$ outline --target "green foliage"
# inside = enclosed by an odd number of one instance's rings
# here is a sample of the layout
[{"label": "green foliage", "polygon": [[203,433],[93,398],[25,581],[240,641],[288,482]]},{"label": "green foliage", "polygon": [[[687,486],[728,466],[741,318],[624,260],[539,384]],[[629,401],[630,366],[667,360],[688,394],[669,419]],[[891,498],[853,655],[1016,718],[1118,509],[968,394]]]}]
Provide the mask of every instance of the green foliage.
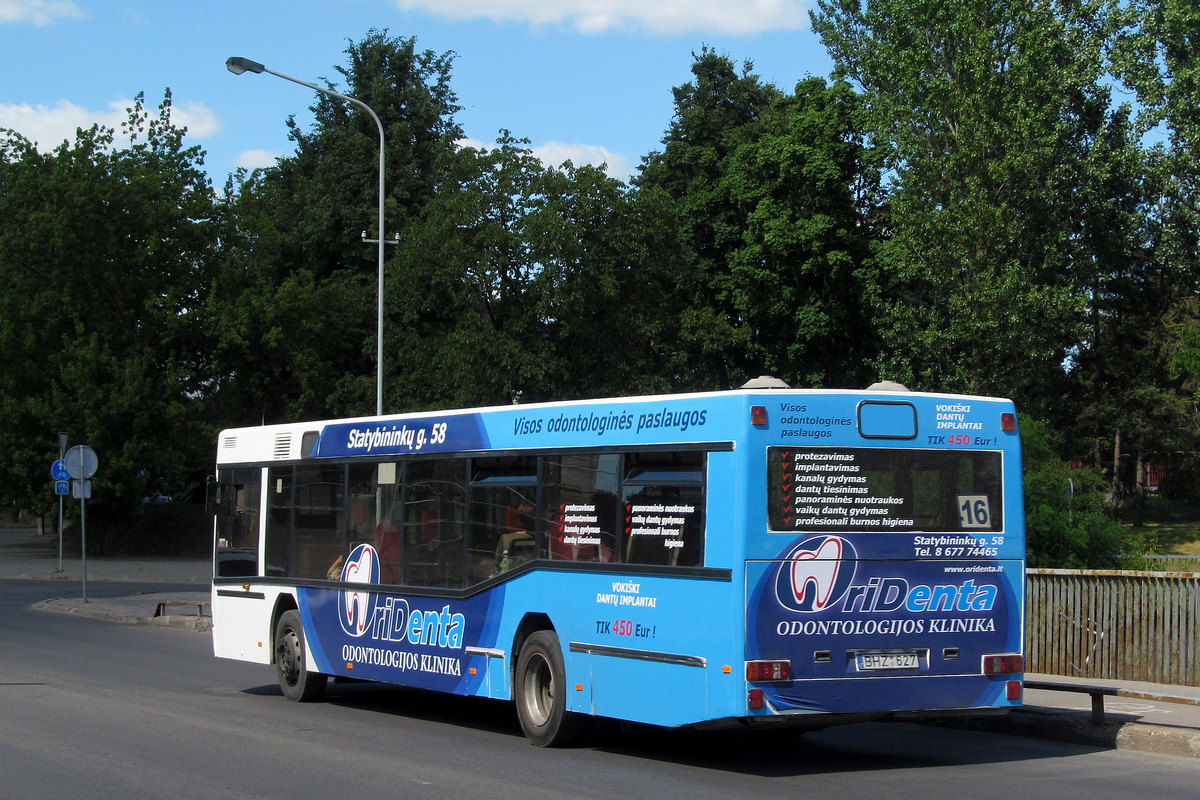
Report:
[{"label": "green foliage", "polygon": [[[1056,420],[1066,434],[1060,453],[1101,467],[1110,497],[1119,498],[1140,464],[1200,449],[1196,394],[1199,383],[1194,305],[1198,253],[1195,161],[1189,147],[1197,142],[1195,41],[1185,33],[1196,12],[1173,0],[1082,0],[908,2],[900,0],[821,0],[812,22],[837,64],[835,72],[860,86],[875,140],[885,153],[889,180],[875,265],[875,291],[867,297],[880,341],[879,370],[914,387],[1010,395],[1027,414]],[[1113,76],[1134,89],[1142,103],[1138,110],[1113,102]],[[1141,135],[1156,125],[1164,126],[1171,147],[1147,147]]]},{"label": "green foliage", "polygon": [[[1130,394],[1141,403],[1127,401],[1110,410],[1109,417],[1137,431],[1138,445],[1171,465],[1172,489],[1182,495],[1195,494],[1185,486],[1184,475],[1192,474],[1200,428],[1197,403],[1200,398],[1200,332],[1197,277],[1200,273],[1200,169],[1194,154],[1200,143],[1200,40],[1195,35],[1200,16],[1196,3],[1173,0],[1137,0],[1120,4],[1114,15],[1117,24],[1111,47],[1113,73],[1137,94],[1138,107],[1129,124],[1135,137],[1150,131],[1163,142],[1146,149],[1140,138],[1135,142],[1144,165],[1142,207],[1135,210],[1144,231],[1128,267],[1106,265],[1114,283],[1104,319],[1111,343],[1115,337],[1136,337],[1139,347],[1101,354],[1098,379],[1085,378],[1093,387],[1106,383],[1138,389]],[[1116,203],[1128,209],[1127,196],[1139,196],[1125,189]]]},{"label": "green foliage", "polygon": [[[287,121],[298,151],[272,168],[231,180],[222,263],[207,304],[215,320],[217,379],[209,403],[213,418],[228,426],[369,413],[374,410],[378,272],[377,247],[361,241],[378,235],[379,132],[368,113],[340,98],[319,93],[312,108],[317,118],[311,131],[302,131],[293,119]],[[376,111],[385,130],[385,239],[400,233],[406,250],[415,243],[408,230],[446,185],[456,159],[454,143],[463,133],[452,118],[458,107],[449,85],[452,56],[417,50],[414,39],[394,38],[372,30],[363,41],[348,46],[349,68],[337,68],[348,84],[343,90]],[[385,386],[412,374],[414,352],[400,350],[400,358],[387,360]],[[395,296],[395,284],[400,278],[396,245],[387,246],[384,287]],[[393,335],[401,318],[394,303],[386,303],[385,338]],[[395,344],[385,341],[385,355],[398,352]]]},{"label": "green foliage", "polygon": [[836,62],[836,73],[862,86],[879,146],[886,149],[891,178],[885,224],[890,233],[879,254],[881,292],[873,310],[885,345],[878,362],[883,372],[919,387],[1008,395],[1024,401],[1036,395],[1049,367],[1060,363],[1076,338],[1077,314],[1082,305],[1066,277],[1072,258],[1069,243],[1083,117],[1104,93],[1100,85],[1099,44],[1092,35],[1091,10],[1042,0],[1030,3],[963,0],[940,2],[822,0],[812,22]]},{"label": "green foliage", "polygon": [[538,313],[544,324],[554,371],[527,399],[575,398],[667,391],[673,388],[668,369],[676,314],[670,303],[672,273],[667,255],[674,246],[667,209],[606,175],[599,168],[566,164],[543,172],[537,186],[537,199],[527,227],[533,259],[540,267],[537,277]]},{"label": "green foliage", "polygon": [[395,364],[420,371],[421,381],[394,379],[391,404],[403,408],[457,406],[616,394],[667,388],[656,362],[669,333],[670,316],[663,313],[668,290],[657,257],[664,213],[597,169],[566,164],[556,169],[542,165],[523,142],[504,132],[494,148],[484,151],[465,149],[457,155],[455,178],[427,207],[419,223],[414,223],[398,261],[402,267],[389,287],[388,304],[399,316]]},{"label": "green foliage", "polygon": [[683,357],[681,378],[684,386],[695,388],[729,387],[740,383],[753,369],[742,362],[741,354],[750,346],[752,332],[738,316],[729,262],[731,251],[742,245],[743,213],[731,204],[722,181],[729,160],[742,144],[757,139],[762,116],[781,95],[774,86],[762,84],[748,61],[739,72],[733,61],[705,47],[692,63],[694,81],[674,89],[675,114],[661,151],[646,156],[637,185],[644,189],[661,192],[675,204],[675,223],[681,251],[672,306],[681,310],[677,337]]},{"label": "green foliage", "polygon": [[647,158],[638,185],[645,191],[658,190],[674,202],[681,249],[676,291],[671,306],[682,310],[677,344],[686,355],[682,369],[687,381],[703,387],[738,385],[749,376],[773,373],[797,385],[865,385],[868,359],[875,354],[876,339],[858,304],[872,288],[863,267],[869,259],[878,186],[878,163],[864,132],[865,114],[860,98],[844,83],[828,86],[821,78],[801,81],[790,96],[760,82],[748,62],[739,73],[730,59],[706,49],[693,60],[694,81],[676,90],[676,117],[660,151]]},{"label": "green foliage", "polygon": [[512,402],[531,386],[538,386],[548,366],[543,324],[537,313],[537,294],[533,286],[539,270],[531,255],[526,229],[537,193],[535,187],[543,169],[522,144],[505,134],[492,151],[463,150],[455,157],[452,178],[411,228],[398,259],[401,268],[388,287],[388,305],[398,317],[394,343],[397,369],[389,405],[404,409]]},{"label": "green foliage", "polygon": [[795,94],[775,101],[756,140],[743,145],[732,155],[722,182],[731,205],[739,209],[742,243],[728,256],[737,315],[754,331],[747,355],[759,372],[782,376],[799,386],[866,386],[874,377],[866,370],[878,344],[869,319],[858,309],[859,299],[871,290],[862,268],[870,256],[870,213],[879,186],[874,152],[866,145],[864,106],[846,82],[827,86],[822,79],[807,79],[796,86]]},{"label": "green foliage", "polygon": [[[451,80],[452,55],[418,50],[415,40],[372,30],[335,70],[343,89],[378,112],[386,133],[385,206],[386,262],[385,341],[376,342],[376,248],[361,239],[377,237],[378,131],[356,105],[318,92],[311,129],[286,121],[297,150],[273,168],[231,176],[219,200],[202,171],[203,157],[170,122],[170,93],[155,116],[136,102],[124,127],[133,144],[116,150],[112,131],[95,127],[45,154],[11,132],[0,137],[0,486],[0,499],[38,512],[51,506],[46,472],[62,429],[101,453],[97,498],[117,514],[153,490],[184,496],[202,480],[216,427],[369,413],[374,406],[375,356],[382,345],[386,411],[727,387],[767,372],[798,386],[861,386],[883,376],[920,388],[1011,395],[1023,410],[1031,564],[1128,567],[1146,545],[1114,524],[1106,506],[1144,461],[1169,462],[1168,492],[1185,497],[1200,447],[1200,177],[1196,9],[1181,0],[920,0],[821,0],[812,20],[836,64],[838,80],[802,79],[786,92],[707,47],[693,56],[691,80],[674,89],[675,108],[659,151],[648,154],[632,186],[588,166],[542,164],[524,140],[504,130],[492,148],[464,147]],[[1119,105],[1116,81],[1136,94],[1137,104]]]},{"label": "green foliage", "polygon": [[[1147,130],[1165,122],[1171,142],[1177,150],[1194,152],[1200,145],[1200,42],[1194,33],[1200,29],[1200,8],[1188,0],[1131,0],[1118,5],[1115,15],[1117,30],[1112,47],[1114,70],[1124,82],[1135,90],[1142,108],[1141,128]],[[1194,177],[1196,170],[1193,158],[1190,172]]]},{"label": "green foliage", "polygon": [[58,454],[57,431],[69,432],[72,444],[89,444],[98,454],[101,466],[96,482],[97,513],[120,513],[154,490],[181,496],[202,484],[210,432],[203,427],[196,398],[209,375],[202,299],[212,262],[215,209],[200,150],[183,146],[183,131],[170,124],[170,93],[152,117],[138,97],[123,128],[133,143],[120,151],[112,148],[113,132],[95,126],[44,155],[12,133],[0,147],[0,446],[7,456],[0,464],[0,497],[35,511],[45,511],[52,501],[47,469]]},{"label": "green foliage", "polygon": [[1022,423],[1023,472],[1026,510],[1027,558],[1030,567],[1078,569],[1136,569],[1143,566],[1141,558],[1147,551],[1147,544],[1138,532],[1124,528],[1108,514],[1103,477],[1097,469],[1073,467],[1056,454],[1062,445],[1050,424],[1025,417]]}]

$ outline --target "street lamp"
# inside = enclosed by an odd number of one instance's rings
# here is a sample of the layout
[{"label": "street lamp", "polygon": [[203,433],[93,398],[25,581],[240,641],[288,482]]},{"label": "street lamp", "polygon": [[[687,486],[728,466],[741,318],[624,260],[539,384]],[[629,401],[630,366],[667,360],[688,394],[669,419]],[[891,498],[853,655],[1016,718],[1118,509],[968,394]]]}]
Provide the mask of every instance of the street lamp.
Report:
[{"label": "street lamp", "polygon": [[385,173],[385,151],[384,130],[378,115],[368,106],[356,98],[268,69],[262,64],[243,57],[230,57],[226,63],[227,69],[236,76],[248,71],[255,74],[267,73],[312,89],[318,92],[345,100],[365,110],[375,122],[379,133],[378,237],[377,241],[378,255],[377,341],[376,415],[382,415],[383,374],[383,326],[385,241],[384,233]]}]

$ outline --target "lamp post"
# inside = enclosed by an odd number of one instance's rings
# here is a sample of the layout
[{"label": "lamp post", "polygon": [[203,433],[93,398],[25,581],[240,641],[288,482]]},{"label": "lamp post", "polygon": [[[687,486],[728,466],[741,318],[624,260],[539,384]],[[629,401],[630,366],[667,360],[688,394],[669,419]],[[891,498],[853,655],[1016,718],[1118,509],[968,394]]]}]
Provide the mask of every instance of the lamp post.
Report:
[{"label": "lamp post", "polygon": [[382,415],[383,376],[383,326],[385,242],[384,231],[385,176],[385,151],[384,130],[378,115],[368,106],[360,100],[266,68],[263,64],[241,57],[230,57],[226,63],[227,70],[236,75],[248,72],[259,74],[264,72],[309,88],[321,93],[345,100],[365,110],[375,122],[379,132],[379,164],[377,261],[378,266],[377,315],[377,364],[376,387],[376,415]]}]

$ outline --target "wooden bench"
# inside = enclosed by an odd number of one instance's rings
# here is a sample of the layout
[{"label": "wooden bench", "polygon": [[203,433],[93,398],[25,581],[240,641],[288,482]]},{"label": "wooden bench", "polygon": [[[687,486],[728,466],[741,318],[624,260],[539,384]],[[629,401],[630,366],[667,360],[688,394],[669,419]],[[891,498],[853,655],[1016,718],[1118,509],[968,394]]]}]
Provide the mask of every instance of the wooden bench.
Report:
[{"label": "wooden bench", "polygon": [[1064,691],[1090,694],[1092,709],[1092,725],[1102,725],[1104,721],[1104,696],[1115,696],[1161,702],[1177,703],[1200,706],[1200,697],[1192,697],[1106,686],[1049,681],[1029,680],[1024,683],[1025,688],[1055,691]]},{"label": "wooden bench", "polygon": [[178,606],[183,606],[196,609],[196,616],[212,616],[206,611],[210,604],[206,601],[177,601],[179,600],[158,601],[154,617],[158,617],[165,616],[167,607]]}]

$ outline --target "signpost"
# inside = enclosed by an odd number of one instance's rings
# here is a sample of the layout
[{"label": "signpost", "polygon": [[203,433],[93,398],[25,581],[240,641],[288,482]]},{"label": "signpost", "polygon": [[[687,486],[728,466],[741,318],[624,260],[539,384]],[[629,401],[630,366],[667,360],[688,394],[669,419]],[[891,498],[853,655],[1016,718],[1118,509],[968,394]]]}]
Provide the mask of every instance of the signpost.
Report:
[{"label": "signpost", "polygon": [[58,497],[59,503],[58,523],[59,543],[59,560],[57,573],[62,574],[63,568],[63,499],[70,491],[69,486],[70,475],[66,468],[64,457],[68,435],[60,431],[58,435],[59,441],[59,459],[51,466],[51,474],[55,482],[55,493]]},{"label": "signpost", "polygon": [[98,459],[94,451],[86,445],[77,445],[69,450],[63,459],[65,468],[70,478],[74,479],[74,496],[80,498],[81,512],[81,536],[83,601],[87,603],[86,538],[86,500],[91,494],[90,480],[94,475],[98,467]]}]

